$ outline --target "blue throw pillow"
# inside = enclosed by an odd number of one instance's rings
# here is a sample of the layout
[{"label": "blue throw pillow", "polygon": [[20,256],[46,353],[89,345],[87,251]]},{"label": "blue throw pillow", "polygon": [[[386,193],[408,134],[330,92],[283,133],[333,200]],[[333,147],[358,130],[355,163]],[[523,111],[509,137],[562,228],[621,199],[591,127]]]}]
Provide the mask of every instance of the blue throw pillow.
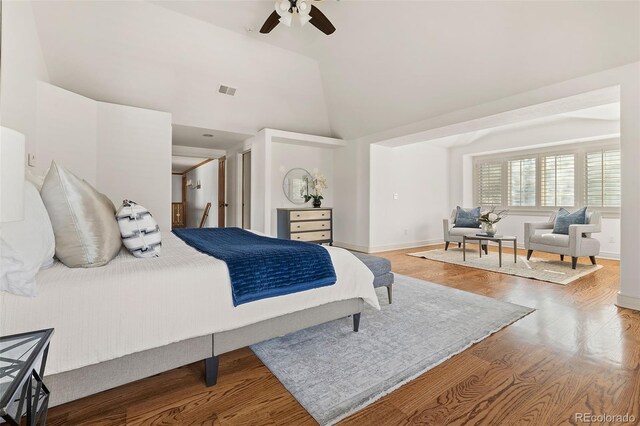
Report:
[{"label": "blue throw pillow", "polygon": [[569,226],[573,224],[586,224],[586,206],[573,213],[569,213],[566,209],[560,208],[556,216],[553,231],[554,234],[558,234],[569,235]]},{"label": "blue throw pillow", "polygon": [[480,207],[465,209],[458,206],[457,207],[456,217],[454,227],[471,228],[480,228],[480,223],[478,219],[480,218]]}]

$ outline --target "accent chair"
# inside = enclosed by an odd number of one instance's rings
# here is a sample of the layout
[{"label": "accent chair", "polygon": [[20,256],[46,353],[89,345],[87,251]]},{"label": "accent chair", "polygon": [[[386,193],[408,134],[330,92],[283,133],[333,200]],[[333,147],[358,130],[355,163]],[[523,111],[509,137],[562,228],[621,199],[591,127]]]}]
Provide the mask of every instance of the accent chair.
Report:
[{"label": "accent chair", "polygon": [[568,235],[552,233],[557,213],[553,212],[548,221],[544,222],[529,222],[524,224],[524,244],[527,251],[527,258],[529,260],[534,250],[549,253],[559,254],[562,261],[565,255],[572,257],[572,269],[576,269],[577,261],[579,257],[588,256],[592,264],[596,265],[596,257],[600,251],[600,243],[597,239],[593,238],[591,234],[601,232],[601,213],[587,211],[585,224],[575,224],[569,225],[569,231]]},{"label": "accent chair", "polygon": [[[470,234],[474,235],[481,232],[481,227],[475,228],[455,227],[457,209],[453,209],[450,218],[443,219],[443,227],[445,247],[445,251],[448,250],[450,243],[455,242],[460,247],[462,243],[464,235]],[[488,248],[487,244],[483,244],[484,253],[488,253]],[[471,243],[475,243],[477,242],[472,240],[467,242],[467,244]]]}]

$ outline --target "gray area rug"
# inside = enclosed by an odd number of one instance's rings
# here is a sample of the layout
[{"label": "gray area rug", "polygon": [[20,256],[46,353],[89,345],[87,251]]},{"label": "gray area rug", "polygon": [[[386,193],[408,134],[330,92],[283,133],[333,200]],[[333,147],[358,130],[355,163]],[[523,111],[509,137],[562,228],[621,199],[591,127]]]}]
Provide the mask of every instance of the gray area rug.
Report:
[{"label": "gray area rug", "polygon": [[594,265],[578,264],[574,271],[571,267],[571,257],[563,261],[542,259],[533,257],[528,261],[525,256],[517,256],[517,262],[514,263],[513,252],[503,252],[502,267],[499,267],[498,253],[490,250],[488,255],[479,256],[477,245],[472,245],[473,249],[467,248],[466,261],[463,261],[462,248],[450,248],[446,251],[442,249],[432,250],[408,254],[411,256],[480,269],[544,281],[562,285],[566,285],[601,268],[601,265]]},{"label": "gray area rug", "polygon": [[367,305],[362,315],[359,333],[353,332],[351,318],[337,320],[251,346],[253,351],[319,424],[328,425],[343,419],[476,343],[533,311],[532,309],[396,274],[393,305],[387,303],[385,287],[377,289],[382,308],[379,312]]}]

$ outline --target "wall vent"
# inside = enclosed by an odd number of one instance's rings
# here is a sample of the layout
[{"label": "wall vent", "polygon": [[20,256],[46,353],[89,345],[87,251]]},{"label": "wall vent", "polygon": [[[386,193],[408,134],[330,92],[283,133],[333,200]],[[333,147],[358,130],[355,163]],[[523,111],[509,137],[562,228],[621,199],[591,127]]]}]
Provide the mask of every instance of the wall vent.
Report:
[{"label": "wall vent", "polygon": [[231,96],[234,96],[236,92],[237,89],[229,86],[224,85],[220,85],[218,91],[219,93],[224,94]]}]

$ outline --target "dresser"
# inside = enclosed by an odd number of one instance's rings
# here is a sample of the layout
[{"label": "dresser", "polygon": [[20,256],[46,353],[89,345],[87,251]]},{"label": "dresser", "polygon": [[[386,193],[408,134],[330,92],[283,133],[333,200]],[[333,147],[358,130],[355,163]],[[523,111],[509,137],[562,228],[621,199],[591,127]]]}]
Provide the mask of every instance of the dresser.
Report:
[{"label": "dresser", "polygon": [[333,212],[331,208],[279,208],[277,211],[277,232],[278,238],[319,243],[333,243]]}]

